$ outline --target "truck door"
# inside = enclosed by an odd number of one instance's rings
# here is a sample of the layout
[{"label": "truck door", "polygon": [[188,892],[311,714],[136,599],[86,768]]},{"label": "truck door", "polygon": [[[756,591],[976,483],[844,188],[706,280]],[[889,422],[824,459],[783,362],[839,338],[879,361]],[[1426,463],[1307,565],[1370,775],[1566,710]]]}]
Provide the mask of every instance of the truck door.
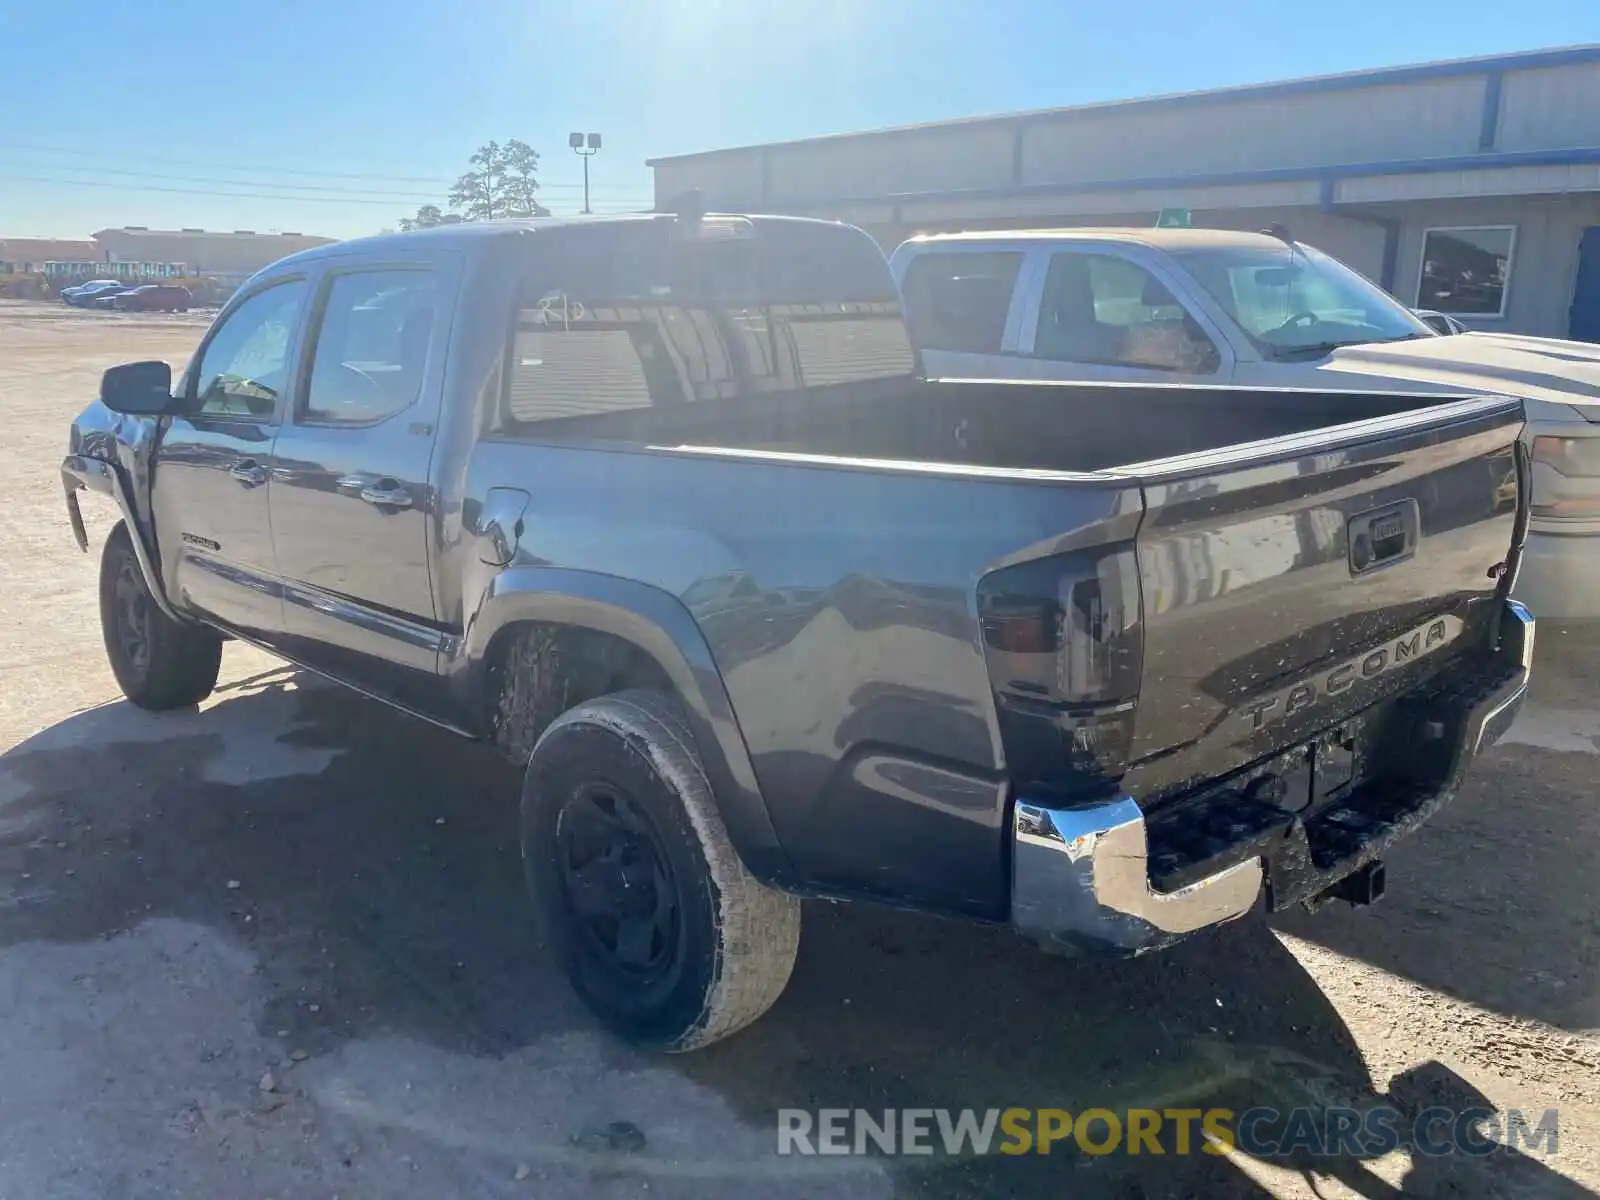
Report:
[{"label": "truck door", "polygon": [[1006,377],[1046,380],[1091,380],[1180,383],[1224,383],[1233,358],[1225,340],[1199,315],[1181,301],[1157,271],[1120,254],[1069,248],[1038,250],[1029,259],[1016,358]]},{"label": "truck door", "polygon": [[283,617],[269,523],[269,477],[276,436],[285,414],[310,287],[302,277],[272,279],[235,303],[213,328],[185,374],[184,386],[193,404],[189,415],[173,418],[162,438],[153,476],[152,499],[168,585],[184,604],[244,633],[271,641],[280,631]]},{"label": "truck door", "polygon": [[305,663],[404,703],[428,694],[441,642],[429,562],[429,533],[438,503],[429,475],[442,387],[443,362],[458,269],[454,259],[330,269],[322,280],[307,340],[307,365],[279,438],[271,490],[272,530],[284,586],[285,650]]}]

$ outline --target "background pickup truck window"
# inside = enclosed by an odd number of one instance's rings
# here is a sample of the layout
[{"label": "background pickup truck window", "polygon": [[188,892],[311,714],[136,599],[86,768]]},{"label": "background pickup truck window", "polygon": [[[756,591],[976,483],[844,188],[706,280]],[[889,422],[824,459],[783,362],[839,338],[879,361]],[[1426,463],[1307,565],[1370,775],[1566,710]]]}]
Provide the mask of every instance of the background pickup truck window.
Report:
[{"label": "background pickup truck window", "polygon": [[[512,435],[642,440],[782,396],[794,397],[811,389],[909,376],[916,361],[879,255],[868,272],[839,265],[840,244],[853,253],[857,238],[843,239],[831,229],[819,256],[784,240],[783,234],[663,245],[660,232],[644,226],[629,244],[592,259],[576,254],[547,275],[535,274],[517,315],[499,431]],[[879,254],[869,242],[862,253]]]},{"label": "background pickup truck window", "polygon": [[924,349],[983,354],[1000,354],[1012,298],[1023,257],[1020,252],[955,252],[919,254],[907,267],[903,286],[913,338]]},{"label": "background pickup truck window", "polygon": [[1051,257],[1043,288],[1034,346],[1034,358],[1188,372],[1210,372],[1218,368],[1219,353],[1183,306],[1160,280],[1138,264],[1116,256],[1065,251]]}]

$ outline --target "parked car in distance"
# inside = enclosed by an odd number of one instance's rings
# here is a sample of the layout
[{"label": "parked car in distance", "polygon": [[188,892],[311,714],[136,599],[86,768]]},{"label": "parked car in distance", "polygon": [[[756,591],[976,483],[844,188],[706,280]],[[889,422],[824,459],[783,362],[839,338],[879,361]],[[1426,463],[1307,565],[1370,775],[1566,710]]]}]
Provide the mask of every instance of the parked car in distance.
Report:
[{"label": "parked car in distance", "polygon": [[69,305],[83,307],[91,306],[95,298],[128,289],[128,285],[123,281],[111,279],[90,281],[64,290],[59,294],[62,301]]},{"label": "parked car in distance", "polygon": [[123,693],[147,710],[192,707],[215,688],[224,637],[238,637],[457,732],[498,744],[523,772],[521,852],[545,940],[583,998],[614,1030],[655,1049],[687,1051],[756,1019],[786,986],[800,933],[800,895],[868,899],[1012,927],[1057,952],[1140,953],[1257,909],[1379,897],[1386,850],[1453,797],[1474,758],[1507,730],[1529,685],[1534,625],[1509,596],[1527,510],[1517,459],[1522,403],[1500,396],[923,380],[884,256],[865,232],[832,222],[683,213],[584,221],[481,222],[319,247],[263,269],[221,310],[178,381],[162,361],[114,367],[73,427],[62,476],[75,540],[88,549],[77,489],[108,493],[122,514],[101,552],[100,609],[107,653]]},{"label": "parked car in distance", "polygon": [[1427,309],[1414,309],[1413,312],[1426,324],[1438,334],[1448,336],[1469,332],[1469,328],[1457,318],[1449,314]]},{"label": "parked car in distance", "polygon": [[920,236],[900,245],[891,260],[929,377],[1203,383],[1252,387],[1506,394],[1526,400],[1525,444],[1532,461],[1531,528],[1516,594],[1544,619],[1600,618],[1600,345],[1476,331],[1440,338],[1422,317],[1347,265],[1313,247],[1271,234],[1195,228],[1087,228],[1008,230]]},{"label": "parked car in distance", "polygon": [[147,284],[114,294],[109,298],[112,308],[123,311],[148,311],[187,312],[192,300],[191,292],[183,286],[168,284]]}]

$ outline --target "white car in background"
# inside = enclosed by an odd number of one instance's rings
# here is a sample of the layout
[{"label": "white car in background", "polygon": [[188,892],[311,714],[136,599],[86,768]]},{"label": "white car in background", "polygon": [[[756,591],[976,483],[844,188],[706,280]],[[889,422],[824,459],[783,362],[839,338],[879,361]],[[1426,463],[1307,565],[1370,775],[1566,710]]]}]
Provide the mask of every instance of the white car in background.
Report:
[{"label": "white car in background", "polygon": [[1196,383],[1251,387],[1505,394],[1525,399],[1528,422],[1524,436],[1532,461],[1532,518],[1516,594],[1542,619],[1600,618],[1600,345],[1477,331],[1442,337],[1419,315],[1343,263],[1309,246],[1269,234],[1186,228],[1013,230],[920,236],[899,245],[890,260],[928,377]]}]

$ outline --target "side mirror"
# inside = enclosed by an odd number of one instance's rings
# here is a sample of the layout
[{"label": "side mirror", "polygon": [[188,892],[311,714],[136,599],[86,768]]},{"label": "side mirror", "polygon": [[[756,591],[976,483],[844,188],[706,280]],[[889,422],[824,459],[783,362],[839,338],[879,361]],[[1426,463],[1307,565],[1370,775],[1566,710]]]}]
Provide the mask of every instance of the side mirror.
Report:
[{"label": "side mirror", "polygon": [[172,396],[172,373],[169,364],[159,361],[146,361],[120,365],[107,370],[101,378],[100,402],[111,411],[132,415],[163,415],[176,410],[178,403]]}]

